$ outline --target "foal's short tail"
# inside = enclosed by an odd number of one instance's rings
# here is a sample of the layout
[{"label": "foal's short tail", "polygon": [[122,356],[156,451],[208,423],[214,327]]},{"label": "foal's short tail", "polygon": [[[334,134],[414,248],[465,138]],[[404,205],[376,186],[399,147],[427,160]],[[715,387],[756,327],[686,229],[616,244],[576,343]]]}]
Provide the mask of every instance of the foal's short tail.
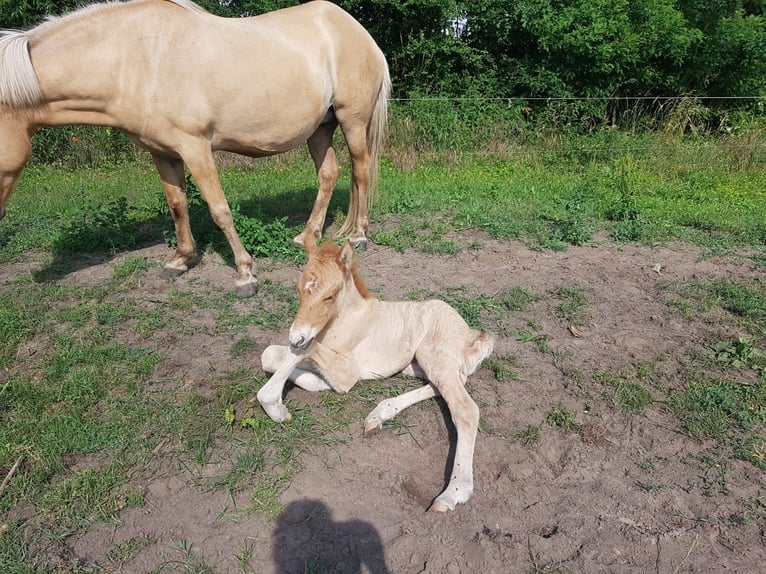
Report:
[{"label": "foal's short tail", "polygon": [[[391,81],[387,64],[384,59],[383,68],[383,76],[367,130],[366,139],[370,162],[369,167],[369,181],[367,197],[367,208],[368,212],[372,207],[377,190],[379,177],[379,169],[380,155],[388,117],[388,101],[391,90]],[[357,194],[353,193],[352,189],[347,217],[335,236],[339,237],[346,236],[354,229],[359,213],[359,206]]]},{"label": "foal's short tail", "polygon": [[13,31],[0,31],[0,106],[11,108],[22,108],[33,107],[39,104],[42,98],[40,86],[31,61],[28,44],[29,40],[25,33]]},{"label": "foal's short tail", "polygon": [[465,378],[469,377],[478,369],[482,362],[490,356],[494,350],[495,338],[490,334],[479,331],[473,331],[476,335],[473,341],[469,344],[465,354],[465,362],[464,366],[465,372]]}]

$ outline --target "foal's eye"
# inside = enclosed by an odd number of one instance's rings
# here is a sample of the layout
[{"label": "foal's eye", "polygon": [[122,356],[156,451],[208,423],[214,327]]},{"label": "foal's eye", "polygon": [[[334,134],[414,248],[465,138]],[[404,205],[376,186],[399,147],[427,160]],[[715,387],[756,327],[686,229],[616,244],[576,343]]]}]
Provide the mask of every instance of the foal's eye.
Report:
[{"label": "foal's eye", "polygon": [[337,295],[338,294],[333,294],[323,298],[323,301],[328,303],[334,301]]}]

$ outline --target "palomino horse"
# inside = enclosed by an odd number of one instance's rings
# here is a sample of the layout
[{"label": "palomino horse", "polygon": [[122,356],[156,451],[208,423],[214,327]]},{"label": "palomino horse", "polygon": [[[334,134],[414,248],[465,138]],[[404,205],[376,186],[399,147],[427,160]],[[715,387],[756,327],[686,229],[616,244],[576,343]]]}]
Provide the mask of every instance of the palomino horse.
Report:
[{"label": "palomino horse", "polygon": [[31,138],[41,127],[72,124],[104,125],[121,129],[150,151],[160,175],[177,234],[177,249],[164,274],[175,276],[197,263],[199,256],[190,228],[184,181],[184,163],[195,178],[217,225],[223,230],[231,247],[238,272],[237,292],[251,296],[257,289],[250,256],[238,238],[211,153],[218,149],[256,157],[283,153],[306,142],[318,173],[318,194],[304,232],[294,239],[300,245],[308,233],[320,236],[339,168],[332,145],[333,130],[340,124],[348,146],[352,165],[352,183],[348,217],[338,233],[365,246],[371,193],[376,181],[380,144],[385,123],[390,81],[385,57],[363,27],[338,6],[322,0],[250,18],[222,18],[209,14],[189,0],[139,0],[91,5],[66,16],[50,20],[27,32],[2,31],[0,42],[0,218],[31,151]]},{"label": "palomino horse", "polygon": [[466,380],[492,352],[494,344],[493,336],[470,328],[457,312],[445,302],[436,300],[421,302],[385,302],[373,297],[358,275],[353,260],[353,248],[347,241],[342,249],[330,241],[317,247],[313,234],[306,234],[304,245],[309,259],[297,286],[300,297],[299,310],[289,332],[289,346],[270,345],[261,355],[264,371],[274,373],[256,397],[268,415],[276,422],[290,421],[291,416],[282,401],[283,388],[288,379],[308,391],[332,390],[342,393],[348,392],[360,379],[385,378],[401,372],[427,380],[427,385],[383,401],[365,418],[365,435],[380,429],[383,423],[411,405],[440,394],[446,402],[457,431],[457,442],[453,468],[447,488],[432,502],[431,509],[440,511],[453,510],[457,504],[467,501],[473,492],[473,454],[479,419],[479,409],[465,389]]}]

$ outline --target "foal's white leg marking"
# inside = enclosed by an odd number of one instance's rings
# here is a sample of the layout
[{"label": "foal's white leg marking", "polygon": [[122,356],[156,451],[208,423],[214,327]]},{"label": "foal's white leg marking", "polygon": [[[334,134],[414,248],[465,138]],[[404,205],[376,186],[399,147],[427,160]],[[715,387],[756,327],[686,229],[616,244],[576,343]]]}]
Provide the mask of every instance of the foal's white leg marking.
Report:
[{"label": "foal's white leg marking", "polygon": [[282,402],[282,395],[285,384],[294,368],[303,358],[301,355],[297,355],[289,350],[283,362],[263,387],[257,392],[257,399],[270,418],[276,422],[289,422],[291,416],[289,412]]},{"label": "foal's white leg marking", "polygon": [[376,432],[381,429],[382,425],[385,421],[389,420],[408,407],[412,405],[435,396],[438,394],[432,385],[428,384],[424,386],[393,398],[381,401],[371,413],[365,419],[364,435],[367,436]]}]

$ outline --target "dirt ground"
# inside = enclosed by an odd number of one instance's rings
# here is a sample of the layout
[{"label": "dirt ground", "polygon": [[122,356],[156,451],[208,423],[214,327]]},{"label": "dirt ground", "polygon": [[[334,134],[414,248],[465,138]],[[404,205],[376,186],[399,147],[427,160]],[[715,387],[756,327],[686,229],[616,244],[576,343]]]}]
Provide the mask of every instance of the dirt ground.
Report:
[{"label": "dirt ground", "polygon": [[[347,428],[345,442],[302,455],[302,470],[280,496],[286,508],[276,522],[243,514],[229,521],[221,516],[249,504],[247,492],[232,497],[221,491],[200,489],[172,459],[151,469],[144,478],[145,507],[121,511],[119,524],[102,525],[64,541],[83,564],[103,563],[114,546],[134,538],[148,541],[130,560],[107,570],[120,572],[191,571],[173,545],[185,539],[192,555],[220,573],[294,574],[306,572],[443,574],[556,572],[601,573],[759,572],[766,566],[766,522],[762,516],[744,525],[732,520],[747,502],[766,497],[766,476],[748,462],[729,460],[726,494],[712,491],[698,457],[712,448],[681,433],[678,421],[657,401],[641,415],[627,415],[610,401],[573,385],[566,372],[582,372],[587,384],[594,371],[623,369],[641,363],[663,374],[665,385],[683,385],[676,375],[687,351],[737,334],[733,327],[684,318],[678,309],[668,305],[667,284],[718,277],[748,278],[764,273],[745,260],[700,257],[700,249],[686,244],[654,248],[604,243],[557,252],[533,251],[518,243],[479,237],[483,246],[453,256],[394,251],[376,244],[359,257],[361,273],[372,290],[393,301],[415,289],[438,290],[463,285],[470,294],[492,294],[515,285],[542,296],[559,286],[576,287],[587,296],[589,317],[577,326],[579,337],[550,309],[555,301],[549,296],[514,315],[513,335],[498,334],[495,357],[515,356],[516,380],[500,382],[484,367],[469,382],[469,391],[480,406],[483,425],[475,450],[475,492],[469,502],[446,514],[425,512],[443,486],[454,444],[451,422],[435,400],[407,414],[406,426],[362,438],[362,421]],[[229,348],[232,342],[194,336],[163,350],[161,341],[149,342],[169,357],[160,368],[204,381],[204,373],[216,359],[215,347]],[[206,255],[201,265],[176,282],[190,290],[202,279],[231,291],[235,273],[214,256]],[[542,426],[539,442],[527,447],[516,435],[529,425],[541,425],[548,413],[561,405],[575,413],[582,433]],[[73,272],[62,280],[77,283],[97,282],[112,273],[110,262]],[[168,286],[153,269],[139,288],[137,299],[161,296]],[[258,275],[292,285],[301,272],[296,265],[276,265]],[[522,328],[545,334],[551,352],[541,353],[534,344],[517,340],[514,333]],[[168,248],[157,246],[131,253],[160,263],[171,258]],[[286,333],[256,332],[259,345],[285,341]],[[295,403],[317,404],[315,396],[296,388],[289,395]],[[258,370],[261,346],[246,359]],[[235,558],[245,549],[252,554],[245,567]]]}]

